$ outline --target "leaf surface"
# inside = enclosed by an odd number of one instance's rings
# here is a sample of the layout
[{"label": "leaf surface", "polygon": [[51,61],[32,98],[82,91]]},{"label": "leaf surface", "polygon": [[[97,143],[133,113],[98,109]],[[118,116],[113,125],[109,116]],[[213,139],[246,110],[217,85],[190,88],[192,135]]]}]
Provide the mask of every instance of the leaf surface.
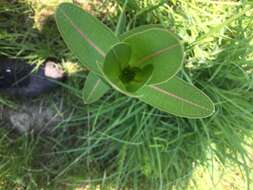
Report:
[{"label": "leaf surface", "polygon": [[103,71],[107,79],[117,87],[122,91],[126,93],[133,93],[140,88],[149,80],[152,75],[153,67],[152,65],[146,65],[142,68],[138,68],[136,67],[132,68],[129,66],[129,62],[131,58],[132,52],[130,47],[128,44],[123,42],[124,43],[118,43],[112,47],[108,54],[107,54],[105,59]]},{"label": "leaf surface", "polygon": [[148,84],[156,84],[161,83],[166,81],[175,75],[181,67],[183,59],[183,48],[180,42],[176,36],[165,29],[159,28],[152,28],[135,33],[124,39],[124,42],[128,43],[132,50],[132,54],[130,62],[130,66],[143,67],[149,64],[153,65],[153,73],[151,78]]},{"label": "leaf surface", "polygon": [[102,97],[110,88],[102,79],[95,74],[91,72],[88,75],[87,79],[86,79],[83,93],[83,97],[86,103],[90,104],[96,101]]},{"label": "leaf surface", "polygon": [[214,111],[214,106],[212,102],[209,97],[204,94],[204,93],[194,86],[191,85],[176,77],[173,78],[164,83],[157,85],[151,85],[145,86],[139,90],[138,90],[137,94],[139,95],[139,99],[152,106],[161,110],[178,116],[190,118],[198,118],[207,117],[211,115]]},{"label": "leaf surface", "polygon": [[125,41],[123,40],[129,37],[134,34],[145,31],[145,30],[157,28],[159,29],[160,28],[165,29],[162,25],[158,24],[152,24],[148,25],[145,25],[139,26],[128,31],[120,35],[119,38],[120,40]]},{"label": "leaf surface", "polygon": [[107,80],[109,80],[110,84],[115,88],[122,91],[126,91],[125,86],[121,80],[120,81],[120,76],[123,69],[123,68],[127,67],[129,61],[131,57],[131,48],[125,43],[116,43],[111,49],[106,56],[103,69],[104,75],[105,75]]},{"label": "leaf surface", "polygon": [[71,50],[73,54],[77,56],[82,65],[84,65],[94,72],[100,74],[101,70],[100,68],[102,65],[105,57],[107,53],[112,46],[119,41],[112,31],[102,23],[94,17],[89,14],[79,7],[74,5],[70,3],[63,3],[57,8],[56,12],[55,17],[58,28],[64,40],[67,45]]}]

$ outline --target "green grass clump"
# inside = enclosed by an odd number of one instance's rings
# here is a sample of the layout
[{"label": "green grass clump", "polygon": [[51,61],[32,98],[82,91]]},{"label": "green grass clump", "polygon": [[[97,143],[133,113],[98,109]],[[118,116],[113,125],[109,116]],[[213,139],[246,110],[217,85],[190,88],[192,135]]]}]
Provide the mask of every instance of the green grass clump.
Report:
[{"label": "green grass clump", "polygon": [[[225,3],[218,1],[186,1],[180,0],[161,3],[158,1],[144,0],[142,1],[130,1],[127,14],[127,29],[140,25],[150,23],[161,23],[179,35],[184,42],[186,50],[184,70],[179,74],[182,78],[196,85],[211,97],[215,103],[216,111],[214,115],[206,119],[192,120],[176,117],[161,112],[135,99],[125,97],[118,93],[112,91],[95,104],[89,105],[84,105],[82,91],[85,73],[73,74],[63,90],[59,92],[64,98],[67,115],[64,121],[56,127],[53,133],[47,136],[33,134],[21,136],[12,133],[5,129],[1,129],[0,156],[0,188],[5,189],[13,189],[17,188],[30,189],[69,189],[87,185],[94,186],[99,185],[101,189],[122,189],[127,187],[131,189],[201,189],[202,177],[206,171],[211,178],[213,187],[202,186],[208,189],[216,188],[216,164],[223,166],[237,167],[241,177],[240,188],[250,189],[252,161],[253,99],[253,77],[252,73],[253,57],[253,10],[251,5],[245,1],[238,2],[232,1]],[[63,62],[76,62],[62,41],[53,20],[44,23],[42,29],[35,28],[34,20],[42,20],[37,18],[37,13],[47,4],[38,6],[35,2],[22,0],[18,3],[3,3],[0,7],[0,14],[4,14],[0,19],[0,54],[13,57],[24,57],[31,62],[40,62],[45,58],[49,56],[55,57]],[[122,6],[122,1],[118,1],[114,8],[117,14],[112,16],[104,16],[102,12],[103,6],[96,6],[93,11],[111,28],[115,29],[118,15]],[[109,11],[113,4],[109,1],[105,5]],[[10,100],[1,96],[1,104]],[[56,1],[51,7],[55,6],[60,2]],[[204,172],[195,174],[200,169]],[[54,99],[51,95],[45,98]],[[230,188],[236,188],[231,183]],[[225,189],[225,185],[218,188]]]}]

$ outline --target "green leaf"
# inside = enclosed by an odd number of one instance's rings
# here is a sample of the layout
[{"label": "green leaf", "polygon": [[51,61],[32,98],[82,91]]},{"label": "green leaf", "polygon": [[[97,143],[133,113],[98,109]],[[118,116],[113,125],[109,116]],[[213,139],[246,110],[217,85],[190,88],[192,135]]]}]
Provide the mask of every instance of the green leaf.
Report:
[{"label": "green leaf", "polygon": [[77,56],[80,62],[94,72],[100,74],[102,64],[107,53],[113,45],[119,41],[112,31],[98,20],[94,17],[89,14],[79,7],[69,3],[63,3],[57,8],[56,12],[55,17],[58,28],[63,38],[67,45],[71,50],[73,54]]},{"label": "green leaf", "polygon": [[95,74],[91,72],[88,75],[87,79],[86,79],[84,88],[83,95],[85,102],[89,104],[94,102],[101,98],[110,88],[102,79]]},{"label": "green leaf", "polygon": [[181,67],[183,59],[183,48],[180,42],[177,37],[166,29],[158,28],[151,28],[140,32],[136,33],[124,39],[124,42],[128,43],[132,50],[132,54],[131,59],[129,65],[136,67],[141,67],[152,64],[154,68],[152,76],[148,84],[157,84],[166,81],[175,75]]},{"label": "green leaf", "polygon": [[146,65],[145,64],[143,68],[131,67],[129,66],[129,62],[131,58],[131,49],[129,45],[125,43],[116,43],[118,44],[114,45],[107,55],[105,59],[103,71],[106,77],[110,82],[111,83],[117,87],[119,87],[115,89],[120,89],[120,90],[125,92],[126,93],[131,93],[142,87],[150,78],[153,70],[153,66],[151,65]]},{"label": "green leaf", "polygon": [[210,116],[214,111],[214,106],[212,102],[209,97],[205,95],[202,91],[193,86],[188,84],[182,80],[176,77],[174,77],[167,82],[157,85],[151,85],[145,86],[139,90],[138,90],[137,94],[139,95],[139,99],[152,106],[166,112],[179,116],[189,118],[201,118]]},{"label": "green leaf", "polygon": [[158,28],[166,29],[160,24],[151,24],[149,25],[144,25],[134,28],[131,30],[124,33],[119,36],[119,39],[122,41],[127,38],[134,34],[145,31],[145,30],[157,28],[160,29]]},{"label": "green leaf", "polygon": [[126,67],[127,67],[129,61],[131,57],[131,48],[125,43],[118,43],[116,44],[115,44],[106,56],[103,69],[104,75],[105,75],[107,80],[109,80],[112,85],[117,89],[125,92],[126,91],[127,91],[123,83],[120,79],[120,77],[122,70]]}]

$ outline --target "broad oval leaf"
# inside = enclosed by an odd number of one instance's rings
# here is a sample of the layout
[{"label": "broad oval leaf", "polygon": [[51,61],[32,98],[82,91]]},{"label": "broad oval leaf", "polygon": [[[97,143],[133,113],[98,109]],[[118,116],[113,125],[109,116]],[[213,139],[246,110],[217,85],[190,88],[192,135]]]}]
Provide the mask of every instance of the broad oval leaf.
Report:
[{"label": "broad oval leaf", "polygon": [[101,78],[92,72],[91,71],[88,75],[87,80],[86,78],[85,85],[83,91],[83,96],[85,103],[90,104],[100,99],[110,88]]},{"label": "broad oval leaf", "polygon": [[157,85],[151,85],[145,86],[138,91],[139,99],[152,106],[166,112],[179,116],[189,118],[200,118],[207,117],[214,113],[214,106],[212,102],[209,97],[204,94],[204,93],[194,86],[191,85],[176,77],[173,78],[164,83]]},{"label": "broad oval leaf", "polygon": [[94,72],[99,74],[101,73],[100,64],[102,64],[107,53],[113,45],[119,41],[118,39],[111,30],[94,17],[89,14],[79,7],[74,5],[70,3],[63,3],[57,8],[56,12],[55,17],[58,28],[64,40],[67,45],[71,50],[74,55],[76,55],[80,62]]},{"label": "broad oval leaf", "polygon": [[128,43],[131,46],[132,52],[130,63],[131,66],[138,66],[136,67],[152,64],[154,69],[152,76],[148,84],[158,84],[166,81],[175,75],[181,67],[183,59],[183,48],[180,42],[177,37],[166,29],[158,28],[150,28],[141,32],[135,33],[124,39],[124,42]]}]

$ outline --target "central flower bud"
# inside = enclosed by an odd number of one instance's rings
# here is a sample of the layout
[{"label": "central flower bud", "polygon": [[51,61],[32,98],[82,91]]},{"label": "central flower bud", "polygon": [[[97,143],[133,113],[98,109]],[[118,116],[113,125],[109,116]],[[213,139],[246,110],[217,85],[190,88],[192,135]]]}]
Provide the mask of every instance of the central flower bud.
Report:
[{"label": "central flower bud", "polygon": [[107,54],[105,58],[103,67],[103,71],[105,75],[112,85],[122,92],[125,93],[129,94],[133,94],[139,89],[145,85],[147,81],[151,78],[153,70],[153,65],[151,64],[138,64],[133,61],[132,60],[132,56],[133,57],[131,48],[128,43],[123,42],[117,44],[111,48],[111,49]]},{"label": "central flower bud", "polygon": [[120,74],[119,79],[120,77],[120,80],[124,83],[128,83],[132,81],[135,81],[136,75],[138,71],[139,73],[141,69],[140,69],[136,67],[132,67],[128,66],[129,67],[124,68]]}]

